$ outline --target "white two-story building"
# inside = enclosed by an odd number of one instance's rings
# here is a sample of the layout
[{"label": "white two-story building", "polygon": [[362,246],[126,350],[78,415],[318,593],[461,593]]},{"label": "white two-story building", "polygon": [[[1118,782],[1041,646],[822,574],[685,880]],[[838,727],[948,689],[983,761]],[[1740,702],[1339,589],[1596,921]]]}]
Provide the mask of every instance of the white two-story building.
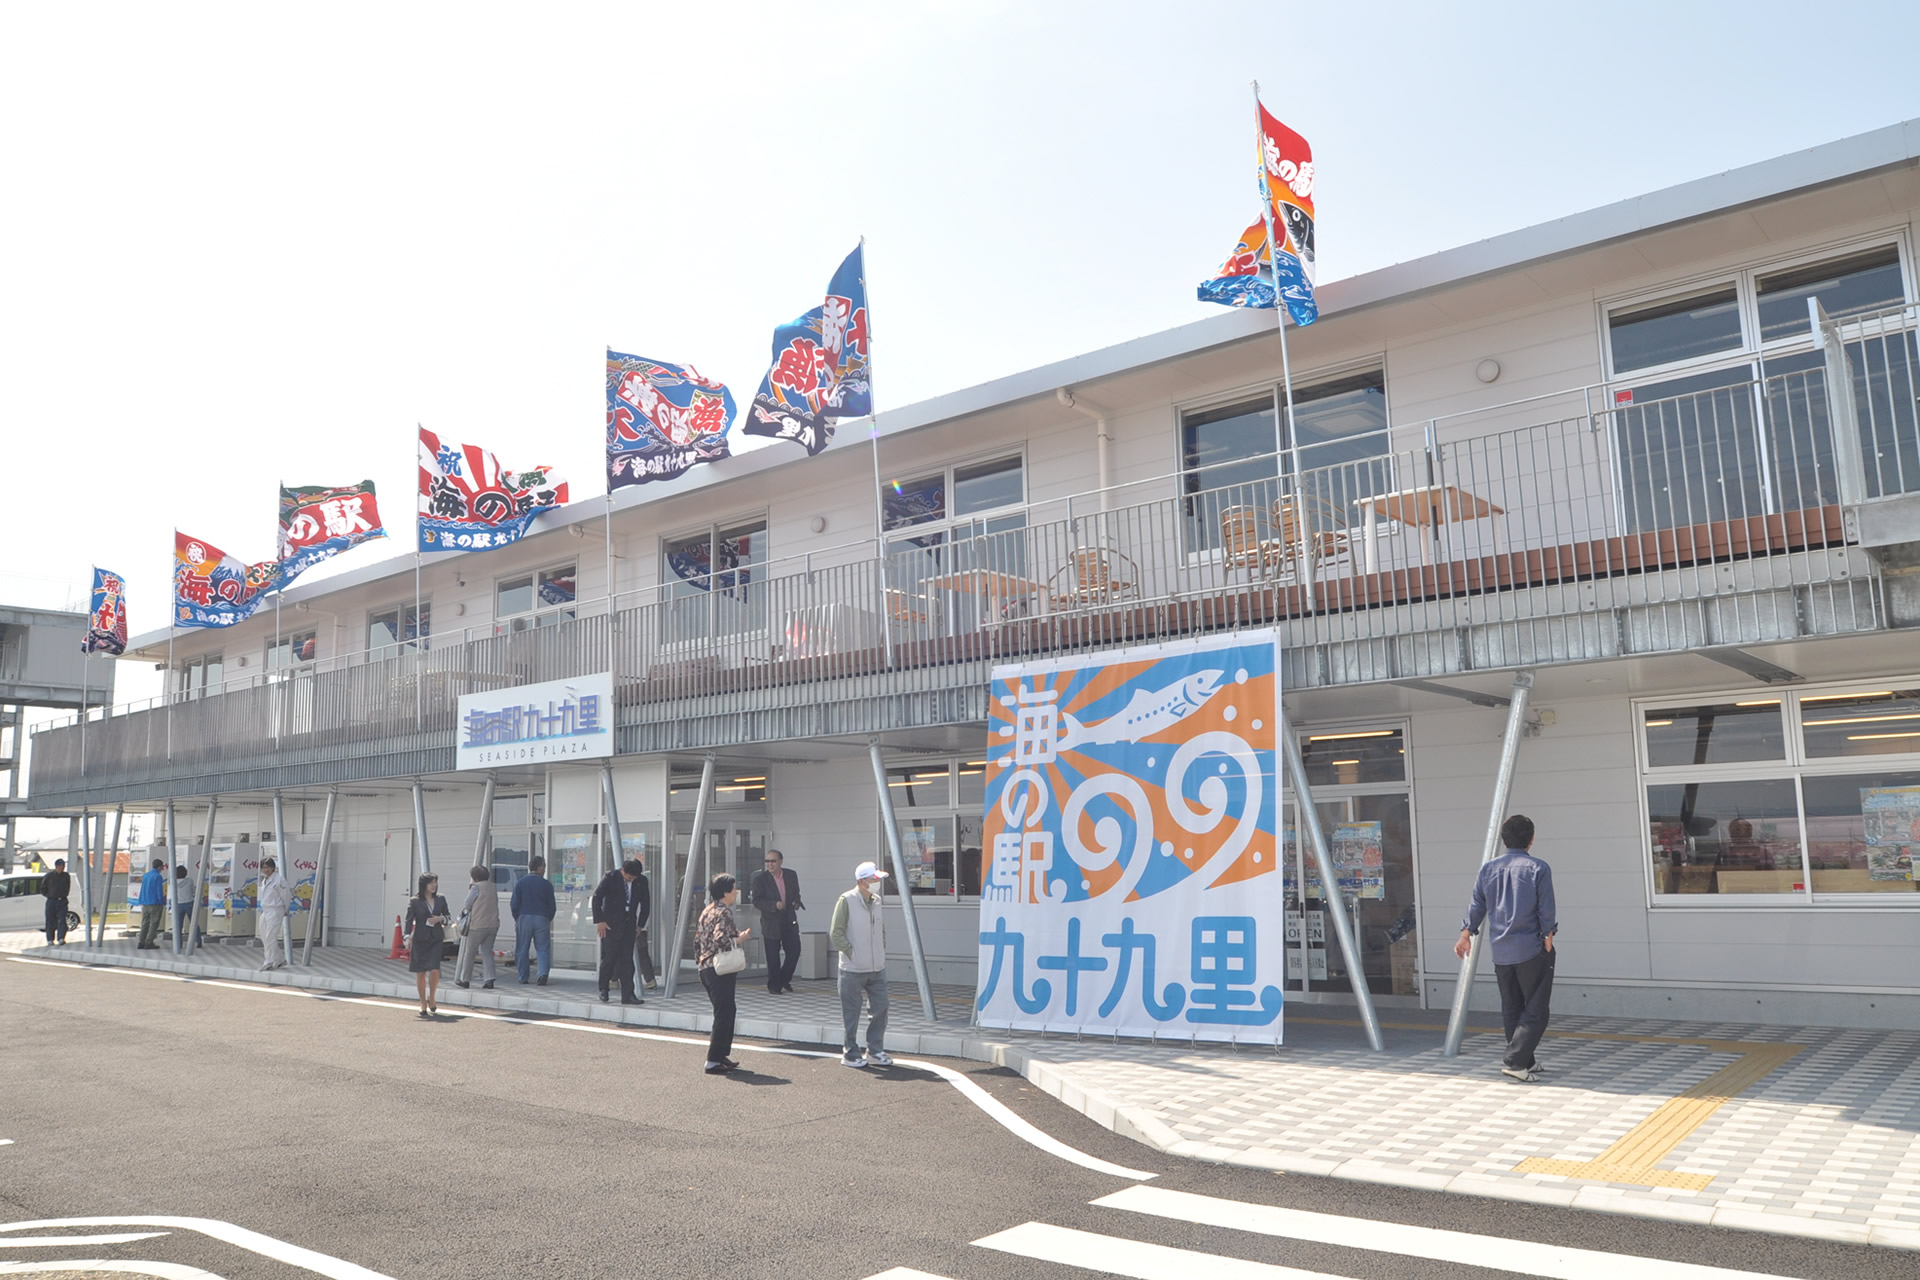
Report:
[{"label": "white two-story building", "polygon": [[[1445,1005],[1458,970],[1450,952],[1484,835],[1515,673],[1534,678],[1509,808],[1533,815],[1560,894],[1559,1008],[1579,1012],[1877,1025],[1920,1022],[1920,640],[1920,367],[1914,221],[1920,206],[1920,121],[1909,122],[1322,287],[1320,322],[1292,333],[1289,414],[1273,313],[1231,312],[882,415],[878,501],[867,430],[849,428],[817,459],[782,445],[552,512],[513,548],[427,558],[396,557],[286,592],[283,610],[227,630],[138,636],[127,659],[173,663],[171,699],[92,721],[34,736],[30,795],[36,813],[173,809],[178,840],[237,841],[269,833],[278,790],[290,838],[316,839],[326,796],[338,792],[325,908],[330,942],[384,946],[424,853],[454,883],[478,853],[504,888],[534,852],[546,855],[562,891],[563,955],[586,960],[582,899],[610,860],[600,763],[454,767],[459,696],[610,672],[617,734],[611,789],[624,842],[647,853],[659,902],[678,901],[706,760],[714,763],[696,870],[748,876],[777,845],[804,884],[803,931],[818,932],[857,860],[887,856],[870,743],[877,742],[933,978],[971,982],[976,964],[988,675],[996,662],[1242,628],[1278,629],[1288,710],[1324,817],[1383,824],[1383,895],[1353,904],[1366,985],[1381,1003]],[[1356,981],[1310,903],[1293,962],[1295,995],[1339,999]]]}]

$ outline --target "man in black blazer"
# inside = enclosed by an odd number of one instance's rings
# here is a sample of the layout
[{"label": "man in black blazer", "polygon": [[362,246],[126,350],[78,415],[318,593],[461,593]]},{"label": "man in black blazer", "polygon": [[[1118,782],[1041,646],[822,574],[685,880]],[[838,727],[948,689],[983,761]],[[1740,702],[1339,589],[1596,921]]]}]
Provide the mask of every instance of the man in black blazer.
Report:
[{"label": "man in black blazer", "polygon": [[797,912],[803,905],[797,873],[784,868],[784,856],[778,849],[769,849],[765,856],[764,868],[753,875],[750,890],[750,901],[760,914],[767,965],[768,991],[775,994],[792,991],[791,976],[797,967],[801,942]]},{"label": "man in black blazer", "polygon": [[595,889],[591,899],[591,912],[599,942],[598,992],[601,1002],[610,1002],[610,980],[618,978],[622,1005],[638,1005],[645,1002],[636,993],[634,985],[634,949],[638,931],[646,926],[650,917],[650,889],[639,860],[627,859],[619,869],[608,873]]}]

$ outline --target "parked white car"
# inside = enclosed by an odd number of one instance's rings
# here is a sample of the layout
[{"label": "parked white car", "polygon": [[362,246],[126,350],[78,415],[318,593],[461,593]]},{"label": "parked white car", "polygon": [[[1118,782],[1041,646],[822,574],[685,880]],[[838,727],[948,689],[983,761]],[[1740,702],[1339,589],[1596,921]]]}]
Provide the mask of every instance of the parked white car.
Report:
[{"label": "parked white car", "polygon": [[46,901],[41,892],[42,872],[22,872],[0,874],[0,931],[39,930],[44,927]]}]

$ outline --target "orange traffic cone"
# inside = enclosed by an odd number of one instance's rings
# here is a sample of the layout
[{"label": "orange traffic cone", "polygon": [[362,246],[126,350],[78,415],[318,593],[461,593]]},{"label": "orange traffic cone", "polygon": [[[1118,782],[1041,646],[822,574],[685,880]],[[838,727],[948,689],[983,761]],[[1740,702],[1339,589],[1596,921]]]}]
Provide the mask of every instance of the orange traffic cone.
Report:
[{"label": "orange traffic cone", "polygon": [[397,914],[389,959],[409,959],[409,952],[403,937],[401,917]]}]

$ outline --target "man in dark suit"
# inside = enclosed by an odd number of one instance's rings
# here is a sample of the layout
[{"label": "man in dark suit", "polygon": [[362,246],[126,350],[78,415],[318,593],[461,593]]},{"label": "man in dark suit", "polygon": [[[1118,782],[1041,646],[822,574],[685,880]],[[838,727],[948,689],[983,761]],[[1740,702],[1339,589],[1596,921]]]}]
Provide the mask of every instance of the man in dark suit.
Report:
[{"label": "man in dark suit", "polygon": [[644,875],[644,866],[637,860],[628,858],[618,870],[608,873],[592,894],[591,911],[599,942],[598,990],[602,1002],[610,1001],[610,980],[618,978],[622,1005],[638,1005],[645,1002],[636,993],[634,985],[634,950],[638,931],[646,926],[650,917],[650,889]]},{"label": "man in dark suit", "polygon": [[73,877],[66,870],[66,859],[56,859],[53,870],[42,875],[41,890],[46,900],[44,926],[48,944],[65,944],[68,929],[67,918]]},{"label": "man in dark suit", "polygon": [[801,941],[796,911],[803,906],[797,873],[784,868],[783,853],[772,848],[766,855],[763,869],[755,873],[750,886],[750,901],[760,914],[763,941],[766,954],[768,991],[775,994],[792,991],[791,976],[798,964]]}]

